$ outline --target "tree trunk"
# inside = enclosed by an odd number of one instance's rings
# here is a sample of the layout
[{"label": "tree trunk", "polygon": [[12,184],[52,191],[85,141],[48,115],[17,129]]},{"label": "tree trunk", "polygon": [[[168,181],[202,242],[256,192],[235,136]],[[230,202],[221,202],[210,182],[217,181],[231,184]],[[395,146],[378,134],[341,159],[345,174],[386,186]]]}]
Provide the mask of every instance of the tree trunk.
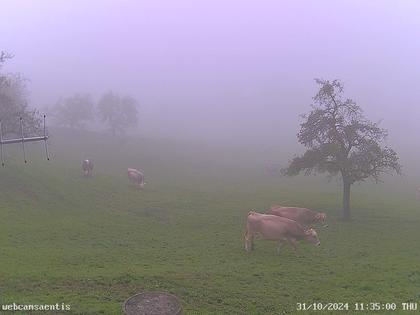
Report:
[{"label": "tree trunk", "polygon": [[350,193],[351,183],[345,178],[343,178],[343,200],[342,219],[345,221],[349,221],[350,219]]}]

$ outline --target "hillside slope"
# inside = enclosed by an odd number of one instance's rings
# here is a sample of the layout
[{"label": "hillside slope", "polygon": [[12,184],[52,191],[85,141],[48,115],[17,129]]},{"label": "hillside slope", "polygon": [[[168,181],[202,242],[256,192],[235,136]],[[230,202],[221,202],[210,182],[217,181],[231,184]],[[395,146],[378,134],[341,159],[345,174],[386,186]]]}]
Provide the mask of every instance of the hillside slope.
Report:
[{"label": "hillside slope", "polygon": [[[317,177],[288,179],[267,177],[262,172],[264,158],[250,148],[241,150],[231,147],[211,148],[203,144],[146,139],[130,139],[116,142],[104,135],[74,131],[71,138],[65,130],[56,130],[51,141],[52,161],[42,160],[42,149],[33,143],[28,149],[30,164],[21,163],[18,148],[8,148],[8,164],[0,172],[0,304],[24,304],[65,303],[71,305],[71,311],[65,314],[119,314],[123,300],[140,290],[165,290],[176,294],[181,300],[186,314],[294,314],[298,302],[348,302],[353,310],[353,303],[370,301],[393,302],[418,301],[420,297],[420,249],[418,229],[420,222],[419,204],[415,197],[405,195],[401,187],[393,193],[383,186],[364,185],[355,189],[353,197],[353,222],[344,224],[337,219],[341,195],[336,183],[328,183]],[[318,229],[322,245],[318,249],[302,242],[297,255],[288,247],[278,256],[274,243],[257,241],[255,252],[248,254],[244,252],[242,241],[246,213],[251,209],[265,211],[271,204],[280,202],[309,207],[327,212],[329,219],[329,229]],[[126,167],[138,167],[146,172],[146,189],[141,193],[127,182]],[[95,164],[93,179],[82,177],[80,163],[84,157],[91,157]]]}]

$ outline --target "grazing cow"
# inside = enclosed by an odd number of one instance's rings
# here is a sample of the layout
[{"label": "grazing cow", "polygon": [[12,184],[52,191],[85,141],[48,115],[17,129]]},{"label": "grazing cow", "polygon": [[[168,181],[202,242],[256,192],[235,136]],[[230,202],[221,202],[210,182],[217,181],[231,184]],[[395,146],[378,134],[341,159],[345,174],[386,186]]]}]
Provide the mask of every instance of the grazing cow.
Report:
[{"label": "grazing cow", "polygon": [[144,189],[144,185],[146,184],[144,180],[144,174],[140,171],[136,169],[130,168],[128,168],[127,172],[129,181],[132,183],[139,185],[139,189]]},{"label": "grazing cow", "polygon": [[253,250],[254,245],[253,242],[256,235],[261,236],[261,239],[278,241],[278,251],[279,251],[285,240],[293,247],[296,252],[297,248],[296,246],[297,240],[303,239],[317,246],[321,245],[316,232],[314,229],[305,229],[297,222],[286,218],[273,215],[257,213],[257,212],[252,211],[248,213],[247,222],[247,227],[244,238],[245,240],[245,250],[249,252],[249,251]]},{"label": "grazing cow", "polygon": [[87,159],[82,161],[82,167],[84,174],[84,176],[92,176],[93,166],[93,162],[91,160]]},{"label": "grazing cow", "polygon": [[321,223],[325,227],[329,226],[325,223],[326,219],[326,213],[319,213],[315,211],[306,208],[290,207],[284,207],[277,205],[273,205],[270,209],[270,214],[275,215],[287,218],[296,221],[305,227],[309,227],[313,224],[317,222]]}]

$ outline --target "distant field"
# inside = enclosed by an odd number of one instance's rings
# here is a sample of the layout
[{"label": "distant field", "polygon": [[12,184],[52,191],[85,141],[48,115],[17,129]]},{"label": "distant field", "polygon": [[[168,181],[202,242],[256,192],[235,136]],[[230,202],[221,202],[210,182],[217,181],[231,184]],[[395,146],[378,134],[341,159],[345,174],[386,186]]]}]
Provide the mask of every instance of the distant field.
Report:
[{"label": "distant field", "polygon": [[[24,166],[18,150],[8,148],[7,166],[0,171],[0,304],[44,304],[65,303],[71,305],[71,311],[65,314],[120,314],[122,301],[141,290],[169,291],[180,298],[185,314],[296,314],[296,304],[300,302],[348,302],[351,310],[356,302],[398,303],[412,301],[420,302],[420,202],[416,200],[412,185],[404,179],[393,179],[385,185],[365,184],[355,187],[353,195],[353,219],[351,223],[343,223],[338,219],[341,197],[339,182],[329,183],[321,177],[276,178],[264,176],[263,169],[266,161],[259,148],[237,149],[233,145],[215,150],[203,144],[146,139],[136,139],[113,143],[112,139],[92,133],[74,133],[79,140],[71,140],[63,130],[56,130],[51,141],[52,162],[42,161],[42,146],[30,145],[28,152],[30,163]],[[247,253],[242,248],[246,213],[251,209],[265,211],[271,204],[280,202],[326,211],[330,227],[318,230],[321,248],[301,243],[297,256],[288,246],[278,255],[274,243],[257,241],[255,252]],[[137,167],[145,170],[147,186],[143,192],[136,191],[127,181],[126,167]],[[80,167],[81,159],[90,156],[95,163],[94,178],[83,178]],[[280,152],[277,156],[291,157],[294,152]],[[389,314],[404,314],[398,310]]]}]

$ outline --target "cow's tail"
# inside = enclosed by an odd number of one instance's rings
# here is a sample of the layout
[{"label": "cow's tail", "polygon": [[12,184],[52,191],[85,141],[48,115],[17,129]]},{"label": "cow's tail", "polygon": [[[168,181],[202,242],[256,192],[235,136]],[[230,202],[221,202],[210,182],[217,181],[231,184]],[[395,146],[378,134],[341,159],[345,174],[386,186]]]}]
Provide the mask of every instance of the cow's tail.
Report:
[{"label": "cow's tail", "polygon": [[251,248],[248,236],[248,228],[246,228],[243,239],[244,239],[244,245],[245,251],[250,251],[251,249]]},{"label": "cow's tail", "polygon": [[[250,234],[250,228],[248,220],[246,222],[246,229],[243,237],[244,239],[244,245],[245,249],[247,252],[252,251],[254,246],[253,241],[253,236],[251,232]],[[256,213],[256,212],[252,210],[248,212],[248,216],[252,215]]]}]

